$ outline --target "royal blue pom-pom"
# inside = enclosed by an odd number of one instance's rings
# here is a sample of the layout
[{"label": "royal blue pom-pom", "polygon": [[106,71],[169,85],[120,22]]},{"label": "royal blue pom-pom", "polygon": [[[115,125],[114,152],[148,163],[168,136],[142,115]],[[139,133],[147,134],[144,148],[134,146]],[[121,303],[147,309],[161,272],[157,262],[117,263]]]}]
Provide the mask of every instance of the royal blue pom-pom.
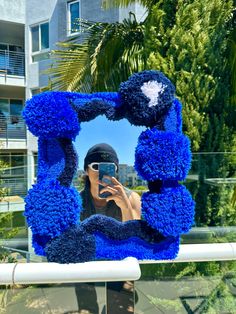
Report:
[{"label": "royal blue pom-pom", "polygon": [[154,128],[150,130],[143,131],[139,137],[137,146],[135,152],[135,168],[139,174],[145,180],[149,181],[162,180],[166,180],[170,179],[175,180],[184,180],[191,166],[191,160],[190,141],[185,135],[167,131],[160,131]]},{"label": "royal blue pom-pom", "polygon": [[193,223],[194,217],[194,210],[195,204],[189,191],[182,184],[177,187],[163,187],[160,194],[147,192],[142,195],[142,213],[144,218],[151,227],[157,230],[166,236],[175,236],[179,235],[183,233],[187,233],[191,227]]},{"label": "royal blue pom-pom", "polygon": [[25,198],[25,210],[24,214],[26,217],[28,225],[36,236],[34,239],[33,246],[38,238],[37,249],[41,248],[43,249],[47,241],[59,235],[72,225],[76,224],[79,219],[79,214],[82,208],[81,202],[81,198],[77,190],[73,187],[68,188],[60,185],[58,181],[52,181],[46,184],[35,184],[28,192],[28,194]]},{"label": "royal blue pom-pom", "polygon": [[22,115],[29,129],[35,136],[45,138],[53,138],[62,137],[69,138],[75,140],[76,136],[80,130],[80,126],[78,118],[76,112],[72,108],[66,96],[66,93],[54,92],[46,92],[34,96],[30,99],[26,101],[26,105],[22,113]]}]

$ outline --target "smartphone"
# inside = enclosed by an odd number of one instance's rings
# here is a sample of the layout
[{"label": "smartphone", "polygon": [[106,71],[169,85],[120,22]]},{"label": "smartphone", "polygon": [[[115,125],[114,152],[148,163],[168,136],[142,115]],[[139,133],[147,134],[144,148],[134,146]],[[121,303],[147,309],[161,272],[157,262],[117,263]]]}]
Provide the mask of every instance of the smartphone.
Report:
[{"label": "smartphone", "polygon": [[[112,181],[108,178],[104,178],[104,176],[108,176],[115,177],[116,165],[113,163],[109,163],[101,162],[98,167],[99,173],[99,180],[104,182],[104,183],[108,184],[112,186],[113,185]],[[100,191],[105,187],[99,184],[99,197],[101,198],[105,198],[111,195],[113,195],[109,192],[105,192],[101,194],[100,195]]]}]

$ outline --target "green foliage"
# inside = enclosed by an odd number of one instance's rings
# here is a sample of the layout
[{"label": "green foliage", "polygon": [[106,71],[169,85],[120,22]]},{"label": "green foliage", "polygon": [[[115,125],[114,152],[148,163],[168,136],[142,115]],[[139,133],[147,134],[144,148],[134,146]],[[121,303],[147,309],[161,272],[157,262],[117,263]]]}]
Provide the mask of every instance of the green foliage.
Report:
[{"label": "green foliage", "polygon": [[[56,65],[51,69],[52,89],[58,89],[85,92],[117,90],[120,83],[128,78],[131,73],[149,68],[161,70],[172,80],[176,87],[177,95],[183,104],[183,120],[184,132],[190,137],[193,151],[210,152],[223,152],[227,151],[236,152],[236,121],[235,98],[236,92],[235,65],[235,52],[234,5],[232,0],[165,0],[147,1],[139,1],[147,8],[147,18],[139,24],[131,12],[129,18],[120,23],[91,23],[87,21],[80,21],[83,32],[83,43],[78,43],[81,37],[60,44],[63,50],[55,51]],[[196,211],[196,225],[209,225],[232,224],[235,218],[234,212],[235,198],[232,186],[212,185],[205,182],[210,178],[224,178],[236,176],[236,154],[213,156],[210,160],[206,157],[199,159],[197,170],[198,180],[186,183],[197,202]],[[134,2],[131,0],[107,0],[103,2],[105,8],[115,6],[126,6]]]},{"label": "green foliage", "polygon": [[[177,93],[183,104],[183,111],[184,131],[191,138],[193,150],[217,151],[219,148],[223,149],[222,127],[224,127],[224,119],[222,115],[225,109],[225,104],[228,100],[229,95],[227,93],[229,85],[229,78],[227,74],[226,64],[227,42],[228,44],[229,21],[232,16],[232,1],[210,0],[191,1],[179,0],[178,3],[172,2],[167,13],[162,1],[160,1],[154,6],[147,20],[146,27],[145,46],[148,57],[147,62],[149,68],[161,69],[175,84]],[[176,12],[175,19],[170,16],[171,12]],[[217,95],[222,96],[216,100]],[[208,143],[205,142],[207,132],[207,140]]]},{"label": "green foliage", "polygon": [[102,3],[102,7],[105,9],[109,9],[115,7],[126,7],[130,5],[138,2],[144,6],[144,7],[151,8],[153,4],[154,4],[158,1],[156,0],[121,0],[103,0]]},{"label": "green foliage", "polygon": [[[236,270],[236,264],[234,260],[229,262],[215,262],[181,263],[176,263],[148,265],[141,265],[142,276],[141,283],[147,281],[151,287],[152,294],[148,295],[149,302],[154,305],[164,312],[169,310],[172,313],[196,313],[235,313],[236,300],[235,296]],[[139,288],[139,283],[136,284]]]},{"label": "green foliage", "polygon": [[[0,213],[0,262],[10,262],[8,263],[15,261],[15,259],[11,256],[9,252],[2,247],[2,243],[1,239],[8,239],[13,237],[18,233],[18,229],[16,228],[12,229],[11,227],[12,213],[8,212],[6,213]],[[3,171],[3,169],[7,167],[7,164],[0,160],[0,184],[2,184],[1,176]],[[7,189],[5,187],[1,187],[0,190],[0,202],[6,194],[7,193]]]},{"label": "green foliage", "polygon": [[144,67],[144,58],[141,52],[143,49],[144,25],[137,22],[134,14],[130,13],[129,18],[124,20],[123,23],[113,23],[111,24],[98,22],[94,24],[90,22],[82,20],[79,21],[80,25],[83,30],[83,44],[77,43],[77,39],[64,42],[59,44],[60,47],[65,49],[53,51],[54,65],[46,73],[51,75],[50,80],[51,84],[48,89],[86,92],[103,91],[115,91],[118,89],[120,82],[128,77],[134,72],[141,71]]},{"label": "green foliage", "polygon": [[144,190],[147,190],[147,186],[136,186],[129,189],[142,191]]}]

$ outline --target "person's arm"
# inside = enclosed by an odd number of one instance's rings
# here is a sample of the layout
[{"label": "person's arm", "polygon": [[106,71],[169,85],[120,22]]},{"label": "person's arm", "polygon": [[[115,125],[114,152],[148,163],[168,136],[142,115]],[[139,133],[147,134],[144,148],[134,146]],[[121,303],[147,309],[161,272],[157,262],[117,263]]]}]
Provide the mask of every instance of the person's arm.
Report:
[{"label": "person's arm", "polygon": [[111,200],[115,201],[115,202],[120,208],[122,212],[122,221],[125,221],[137,219],[141,219],[141,199],[139,195],[135,192],[132,192],[130,196],[128,197],[123,186],[116,178],[112,177],[109,178],[112,180],[113,186],[111,186],[100,181],[99,180],[99,184],[101,184],[105,187],[100,191],[101,195],[104,192],[109,192],[113,195],[107,197],[106,200],[107,202]]}]

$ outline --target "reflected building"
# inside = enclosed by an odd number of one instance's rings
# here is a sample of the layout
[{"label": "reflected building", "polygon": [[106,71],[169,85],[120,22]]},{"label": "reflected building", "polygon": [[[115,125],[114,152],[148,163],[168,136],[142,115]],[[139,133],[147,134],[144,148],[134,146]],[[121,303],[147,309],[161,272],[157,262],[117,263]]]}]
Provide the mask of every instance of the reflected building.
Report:
[{"label": "reflected building", "polygon": [[140,177],[137,173],[133,166],[125,164],[119,164],[119,180],[123,185],[128,187],[145,186],[147,185],[147,182]]}]

